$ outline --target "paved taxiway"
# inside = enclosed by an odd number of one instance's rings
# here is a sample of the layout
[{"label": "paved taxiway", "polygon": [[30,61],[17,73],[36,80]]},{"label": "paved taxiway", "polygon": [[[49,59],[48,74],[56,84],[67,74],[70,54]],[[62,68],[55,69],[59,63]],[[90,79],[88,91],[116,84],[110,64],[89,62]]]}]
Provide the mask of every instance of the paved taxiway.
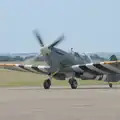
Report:
[{"label": "paved taxiway", "polygon": [[10,88],[6,87],[0,88],[0,120],[119,120],[120,118],[120,86],[115,86],[115,88],[111,89],[108,88],[108,86],[80,86],[80,88],[76,90],[73,90],[69,88],[65,87],[66,88],[56,87],[49,90],[44,90],[43,88],[35,87],[12,87]]}]

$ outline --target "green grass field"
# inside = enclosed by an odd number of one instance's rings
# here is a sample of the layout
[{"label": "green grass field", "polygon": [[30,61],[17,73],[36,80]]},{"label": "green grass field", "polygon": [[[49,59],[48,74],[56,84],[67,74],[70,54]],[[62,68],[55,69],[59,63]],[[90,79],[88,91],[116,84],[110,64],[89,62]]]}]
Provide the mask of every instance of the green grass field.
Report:
[{"label": "green grass field", "polygon": [[[32,73],[22,72],[14,71],[4,70],[0,70],[0,86],[42,86],[44,80],[47,79],[47,76],[43,75],[36,74]],[[79,85],[100,85],[107,84],[107,83],[103,81],[91,80],[78,80]],[[67,80],[65,81],[63,81],[55,80],[53,78],[52,85],[64,86],[68,86],[69,85]],[[113,84],[120,84],[120,82],[116,83]]]}]

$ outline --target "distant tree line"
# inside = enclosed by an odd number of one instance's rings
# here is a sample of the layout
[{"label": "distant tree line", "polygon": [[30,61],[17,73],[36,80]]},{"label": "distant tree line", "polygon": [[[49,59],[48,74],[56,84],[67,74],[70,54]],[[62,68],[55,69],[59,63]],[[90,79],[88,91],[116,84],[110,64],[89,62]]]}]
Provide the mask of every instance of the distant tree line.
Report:
[{"label": "distant tree line", "polygon": [[15,56],[4,55],[0,55],[0,61],[24,61],[28,59],[34,58],[34,60],[39,61],[44,61],[46,59],[42,56],[37,56],[33,55],[25,56],[24,57],[19,55]]},{"label": "distant tree line", "polygon": [[23,57],[19,56],[13,56],[15,57],[9,56],[0,56],[0,61],[23,61],[25,59]]}]

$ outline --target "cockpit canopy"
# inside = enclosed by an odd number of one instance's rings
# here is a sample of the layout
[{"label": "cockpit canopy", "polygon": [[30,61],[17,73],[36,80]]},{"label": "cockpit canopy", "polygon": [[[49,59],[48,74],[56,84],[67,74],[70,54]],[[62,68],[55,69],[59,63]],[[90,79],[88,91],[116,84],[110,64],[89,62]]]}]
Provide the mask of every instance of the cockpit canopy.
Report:
[{"label": "cockpit canopy", "polygon": [[91,63],[91,60],[88,55],[84,54],[80,54],[77,52],[72,52],[72,53],[76,58],[80,58],[78,59],[83,63]]}]

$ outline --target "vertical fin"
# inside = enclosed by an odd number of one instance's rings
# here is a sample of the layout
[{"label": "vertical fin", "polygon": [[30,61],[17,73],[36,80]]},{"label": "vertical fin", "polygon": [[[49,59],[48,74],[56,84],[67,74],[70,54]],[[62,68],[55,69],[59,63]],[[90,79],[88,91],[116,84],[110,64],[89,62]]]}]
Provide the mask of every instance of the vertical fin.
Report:
[{"label": "vertical fin", "polygon": [[108,59],[111,61],[117,61],[118,60],[116,56],[117,55],[113,55]]}]

